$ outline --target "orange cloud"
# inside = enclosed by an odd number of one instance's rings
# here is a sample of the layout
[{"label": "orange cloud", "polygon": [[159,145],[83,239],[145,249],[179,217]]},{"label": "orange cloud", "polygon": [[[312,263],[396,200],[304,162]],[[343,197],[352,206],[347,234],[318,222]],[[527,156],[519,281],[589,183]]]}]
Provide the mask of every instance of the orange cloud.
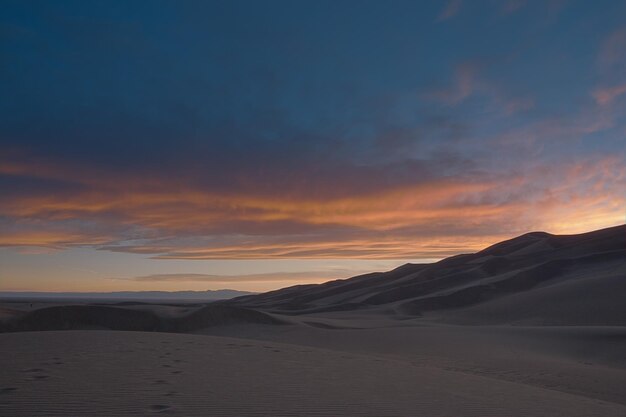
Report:
[{"label": "orange cloud", "polygon": [[29,247],[38,247],[55,248],[59,249],[70,246],[91,246],[104,244],[114,239],[113,236],[96,236],[77,230],[69,230],[65,231],[59,230],[45,230],[46,225],[39,226],[44,230],[33,230],[23,229],[5,232],[0,237],[0,246],[9,246],[18,247],[22,246]]},{"label": "orange cloud", "polygon": [[189,273],[157,274],[147,275],[128,278],[118,278],[120,279],[141,282],[190,282],[213,283],[227,283],[229,284],[237,282],[245,283],[258,282],[288,282],[293,281],[301,283],[303,282],[312,283],[317,282],[321,283],[331,279],[346,278],[355,274],[355,270],[341,270],[337,271],[313,271],[291,272],[280,272],[256,274],[230,275],[220,275]]},{"label": "orange cloud", "polygon": [[439,258],[462,252],[473,251],[511,235],[535,229],[571,233],[622,223],[626,196],[614,192],[626,186],[626,169],[619,156],[567,165],[539,167],[532,171],[510,175],[483,174],[454,179],[443,178],[426,180],[412,185],[398,185],[355,195],[347,189],[333,193],[334,197],[286,193],[263,194],[234,190],[228,192],[208,191],[193,185],[161,178],[133,176],[121,182],[119,173],[107,177],[85,168],[80,178],[70,178],[71,167],[30,164],[1,165],[3,171],[81,182],[82,186],[69,193],[42,192],[19,194],[0,201],[0,218],[10,223],[10,229],[0,237],[0,246],[34,246],[59,248],[82,245],[115,251],[149,254],[162,259],[196,259],[339,258],[398,259]]}]

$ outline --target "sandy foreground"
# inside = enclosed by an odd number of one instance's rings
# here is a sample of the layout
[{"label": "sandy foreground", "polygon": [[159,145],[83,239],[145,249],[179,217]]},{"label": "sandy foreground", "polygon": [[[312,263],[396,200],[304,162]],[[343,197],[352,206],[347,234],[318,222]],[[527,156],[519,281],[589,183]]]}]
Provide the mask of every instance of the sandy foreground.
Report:
[{"label": "sandy foreground", "polygon": [[0,334],[0,416],[131,416],[156,414],[190,416],[424,416],[432,417],[495,416],[565,416],[626,416],[626,368],[621,354],[626,330],[622,328],[592,329],[546,329],[428,326],[349,330],[329,330],[296,325],[288,326],[243,325],[212,328],[212,332],[231,336],[111,331],[51,331]]}]

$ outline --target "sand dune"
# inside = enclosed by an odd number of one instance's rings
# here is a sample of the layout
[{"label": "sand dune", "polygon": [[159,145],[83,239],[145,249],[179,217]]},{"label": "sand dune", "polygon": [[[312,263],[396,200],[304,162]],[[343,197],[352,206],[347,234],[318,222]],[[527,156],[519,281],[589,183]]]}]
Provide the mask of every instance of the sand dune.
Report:
[{"label": "sand dune", "polygon": [[[626,287],[626,225],[578,235],[558,236],[542,233],[531,233],[497,244],[477,253],[452,257],[433,264],[419,265],[408,264],[389,272],[372,274],[315,285],[288,288],[263,294],[238,298],[224,302],[286,314],[308,314],[318,312],[377,309],[381,307],[392,314],[419,316],[434,312],[470,309],[450,315],[459,319],[474,317],[480,322],[499,323],[522,321],[564,325],[626,325],[626,303],[622,302]],[[538,308],[528,308],[536,304]]]},{"label": "sand dune", "polygon": [[78,302],[70,304],[4,302],[0,306],[0,367],[0,416],[149,415],[155,413],[185,416],[499,416],[626,417],[626,225],[585,234],[564,237],[534,232],[493,246],[474,254],[460,255],[427,265],[405,265],[392,271],[314,285],[305,285],[213,303]]},{"label": "sand dune", "polygon": [[[136,331],[180,332],[188,332],[212,326],[240,323],[283,324],[281,320],[262,312],[239,307],[216,305],[210,305],[198,307],[191,306],[177,307],[177,314],[168,314],[166,306],[159,305],[133,304],[124,307],[96,305],[78,305],[46,307],[6,319],[4,323],[0,323],[0,329],[7,332],[53,330],[90,329],[98,329]],[[131,306],[141,306],[149,308],[131,308]]]},{"label": "sand dune", "polygon": [[454,256],[433,264],[407,264],[389,272],[368,274],[344,280],[337,280],[318,285],[304,285],[209,304],[161,304],[158,309],[151,303],[117,302],[107,305],[59,305],[19,315],[11,305],[6,306],[0,330],[8,331],[100,328],[114,330],[130,330],[187,332],[210,326],[243,322],[274,324],[289,321],[288,316],[334,312],[369,311],[399,318],[424,317],[450,323],[479,324],[580,325],[626,325],[626,305],[622,297],[626,289],[626,225],[579,235],[556,236],[545,233],[531,233],[492,246],[474,254]]}]

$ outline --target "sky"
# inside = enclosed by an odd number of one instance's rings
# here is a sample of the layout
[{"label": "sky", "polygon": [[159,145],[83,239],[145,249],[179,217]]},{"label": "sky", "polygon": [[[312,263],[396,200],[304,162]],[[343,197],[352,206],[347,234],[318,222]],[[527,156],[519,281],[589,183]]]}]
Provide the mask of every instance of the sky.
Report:
[{"label": "sky", "polygon": [[565,235],[626,223],[626,0],[382,1],[138,1],[2,1],[0,25],[0,291],[46,291],[189,290],[228,288],[259,291],[389,269],[407,262],[428,262],[474,250],[536,229]]}]

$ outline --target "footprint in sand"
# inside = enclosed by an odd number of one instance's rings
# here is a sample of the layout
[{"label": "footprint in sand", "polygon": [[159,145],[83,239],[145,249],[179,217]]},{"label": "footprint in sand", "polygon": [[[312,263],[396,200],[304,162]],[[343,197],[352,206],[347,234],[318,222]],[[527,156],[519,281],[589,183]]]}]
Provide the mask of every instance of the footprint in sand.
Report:
[{"label": "footprint in sand", "polygon": [[49,378],[49,375],[45,374],[46,370],[41,368],[26,368],[28,369],[23,369],[22,372],[30,375],[28,379],[35,380],[41,380]]},{"label": "footprint in sand", "polygon": [[149,407],[151,411],[156,412],[163,412],[168,410],[171,409],[171,406],[167,405],[157,404],[153,405],[152,405]]},{"label": "footprint in sand", "polygon": [[13,392],[17,390],[17,388],[13,387],[5,387],[0,389],[0,394],[5,394]]},{"label": "footprint in sand", "polygon": [[23,369],[22,372],[27,373],[34,373],[45,372],[45,369],[39,368],[25,368],[27,369]]}]

